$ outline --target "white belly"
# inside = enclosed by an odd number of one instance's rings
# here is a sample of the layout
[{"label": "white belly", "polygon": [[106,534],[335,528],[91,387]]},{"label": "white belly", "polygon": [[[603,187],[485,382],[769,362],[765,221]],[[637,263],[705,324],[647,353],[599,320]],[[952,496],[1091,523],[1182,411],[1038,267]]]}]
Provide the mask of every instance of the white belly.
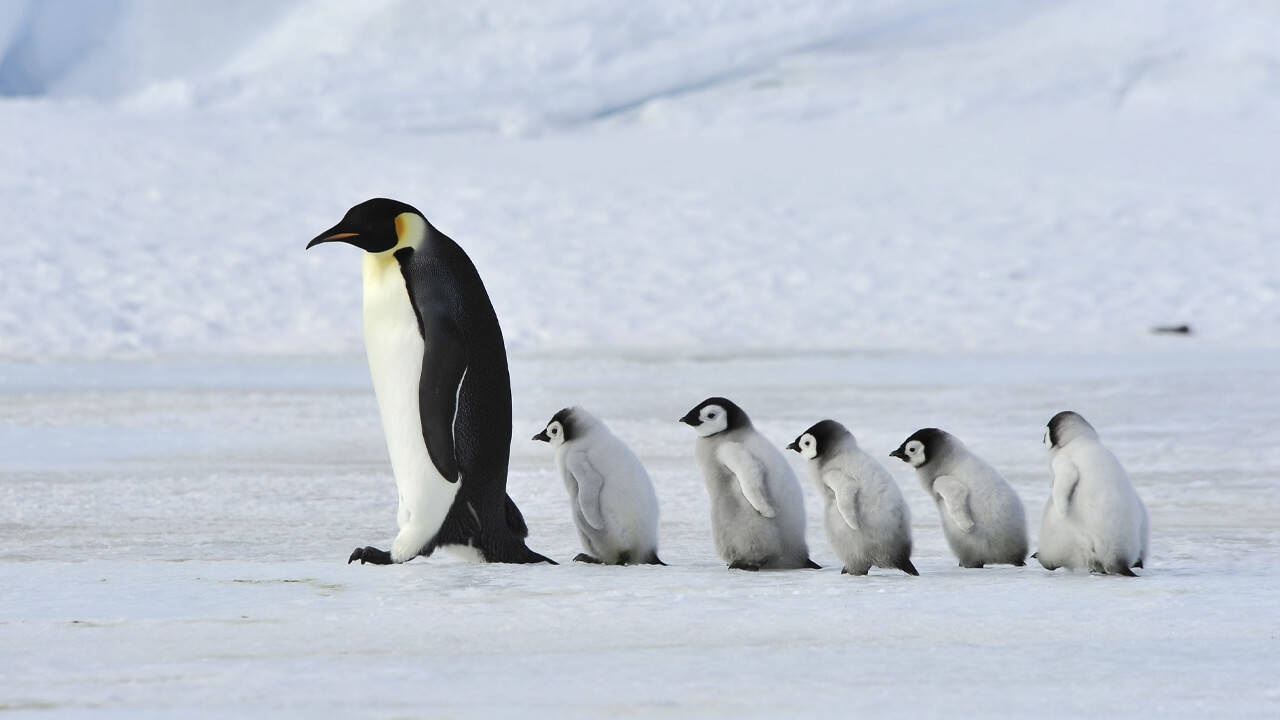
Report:
[{"label": "white belly", "polygon": [[419,384],[425,347],[398,262],[388,253],[381,255],[366,254],[364,261],[364,331],[367,356],[399,498],[398,524],[401,530],[392,548],[393,561],[403,562],[415,556],[438,533],[460,485],[444,480],[430,460],[422,431],[419,409]]}]

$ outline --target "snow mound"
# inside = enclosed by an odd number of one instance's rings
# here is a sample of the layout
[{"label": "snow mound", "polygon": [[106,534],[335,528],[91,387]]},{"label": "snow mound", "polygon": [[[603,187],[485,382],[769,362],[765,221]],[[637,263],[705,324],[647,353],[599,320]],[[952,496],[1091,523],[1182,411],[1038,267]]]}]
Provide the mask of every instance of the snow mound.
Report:
[{"label": "snow mound", "polygon": [[[818,0],[795,2],[598,3],[570,0],[532,5],[512,0],[465,3],[231,2],[190,6],[155,0],[124,0],[87,4],[67,0],[10,1],[0,12],[0,94],[103,97],[141,106],[266,112],[280,121],[427,131],[477,129],[522,132],[577,124],[646,108],[638,117],[663,122],[706,123],[708,114],[733,118],[831,114],[949,117],[996,109],[1080,107],[1098,111],[1189,111],[1216,114],[1275,114],[1280,76],[1280,6],[1229,0],[1195,3],[1145,1],[1060,3],[988,0],[960,5],[938,0],[881,0],[856,4]],[[695,112],[672,111],[670,103],[712,91]]]}]

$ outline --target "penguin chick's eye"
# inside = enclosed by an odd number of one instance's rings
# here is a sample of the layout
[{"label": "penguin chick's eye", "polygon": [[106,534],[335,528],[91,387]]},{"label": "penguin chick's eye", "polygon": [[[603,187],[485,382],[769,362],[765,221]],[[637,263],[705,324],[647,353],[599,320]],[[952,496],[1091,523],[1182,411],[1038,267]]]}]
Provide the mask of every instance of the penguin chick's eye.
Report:
[{"label": "penguin chick's eye", "polygon": [[710,419],[714,419],[717,415],[718,414],[714,411],[709,411],[707,414],[707,418]]},{"label": "penguin chick's eye", "polygon": [[559,427],[553,427],[549,429],[549,434],[553,436],[558,435],[559,431]]}]

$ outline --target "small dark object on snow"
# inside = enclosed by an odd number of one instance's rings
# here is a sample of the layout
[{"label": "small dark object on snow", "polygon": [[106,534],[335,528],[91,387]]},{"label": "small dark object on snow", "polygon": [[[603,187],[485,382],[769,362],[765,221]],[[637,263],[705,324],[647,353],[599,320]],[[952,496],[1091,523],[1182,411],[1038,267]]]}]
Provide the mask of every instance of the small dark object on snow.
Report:
[{"label": "small dark object on snow", "polygon": [[1192,331],[1189,325],[1185,324],[1172,326],[1157,326],[1152,328],[1152,332],[1156,334],[1171,334],[1190,335]]}]

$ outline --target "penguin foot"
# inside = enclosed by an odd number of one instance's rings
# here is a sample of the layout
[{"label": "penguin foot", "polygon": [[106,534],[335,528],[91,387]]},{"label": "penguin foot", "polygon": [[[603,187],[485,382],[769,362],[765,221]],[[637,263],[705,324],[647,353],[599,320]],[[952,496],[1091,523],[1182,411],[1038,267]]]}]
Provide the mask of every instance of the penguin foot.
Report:
[{"label": "penguin foot", "polygon": [[592,564],[603,564],[602,561],[585,553],[580,553],[573,558],[573,562],[578,562]]},{"label": "penguin foot", "polygon": [[644,564],[666,566],[667,564],[659,559],[655,551],[644,561]]},{"label": "penguin foot", "polygon": [[348,560],[348,565],[357,560],[362,564],[388,565],[393,563],[390,553],[386,551],[370,546],[360,548],[356,548],[351,554]]},{"label": "penguin foot", "polygon": [[918,576],[919,574],[912,562],[908,559],[904,559],[895,567],[912,576]]},{"label": "penguin foot", "polygon": [[857,568],[851,569],[846,566],[842,568],[841,573],[853,576],[865,576],[869,573],[869,568]]},{"label": "penguin foot", "polygon": [[821,569],[821,566],[816,563],[810,559],[806,559],[806,563],[803,567],[803,569]]},{"label": "penguin foot", "polygon": [[737,561],[729,564],[727,569],[734,570],[741,570],[754,572],[760,570],[762,566],[755,564],[750,564]]},{"label": "penguin foot", "polygon": [[1141,558],[1131,567],[1139,569],[1143,569],[1144,567],[1144,562]]},{"label": "penguin foot", "polygon": [[1025,560],[1018,560],[1011,563],[1011,564],[1016,567],[1022,567],[1026,565]]},{"label": "penguin foot", "polygon": [[976,562],[968,563],[962,562],[958,565],[962,568],[969,569],[980,569],[984,568],[985,563],[980,562]]}]

